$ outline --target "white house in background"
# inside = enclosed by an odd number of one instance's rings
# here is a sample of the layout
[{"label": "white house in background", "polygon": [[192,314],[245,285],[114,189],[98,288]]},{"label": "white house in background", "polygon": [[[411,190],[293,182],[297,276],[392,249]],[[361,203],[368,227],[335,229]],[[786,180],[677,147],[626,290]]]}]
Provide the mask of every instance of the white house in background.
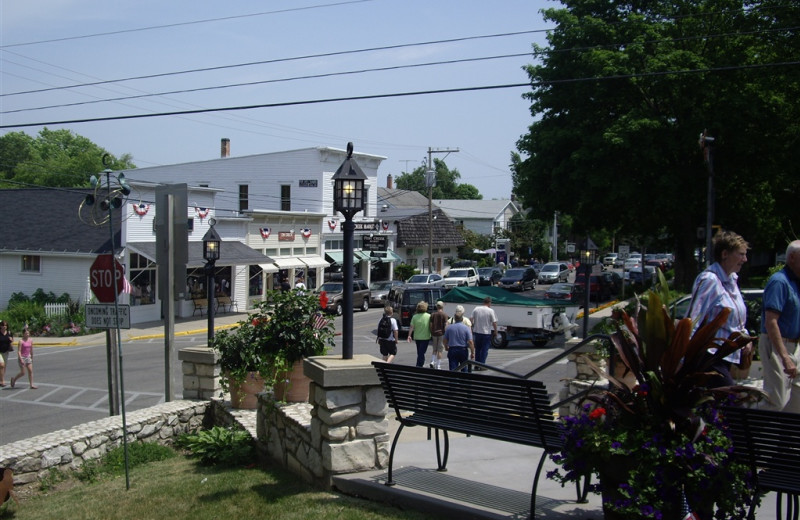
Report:
[{"label": "white house in background", "polygon": [[433,199],[433,206],[441,209],[459,226],[483,235],[493,235],[495,231],[509,229],[509,223],[512,217],[521,211],[518,205],[512,200],[471,200],[449,199]]},{"label": "white house in background", "polygon": [[[135,169],[125,173],[130,180],[157,183],[185,183],[191,186],[219,189],[212,205],[208,206],[208,216],[218,220],[248,218],[245,243],[274,260],[275,265],[291,277],[302,271],[313,270],[306,276],[311,282],[321,283],[323,267],[341,262],[343,241],[339,215],[333,212],[333,175],[346,158],[347,150],[328,147],[317,147],[240,157],[229,157],[230,142],[223,139],[221,159]],[[385,157],[355,152],[353,157],[366,175],[367,205],[365,211],[356,215],[355,260],[361,277],[368,280],[375,267],[381,277],[389,277],[395,258],[389,253],[395,246],[395,236],[381,219],[377,204],[377,170]],[[374,252],[373,257],[359,250],[373,248],[378,244],[384,249]],[[189,207],[204,207],[203,203],[189,198]]]}]

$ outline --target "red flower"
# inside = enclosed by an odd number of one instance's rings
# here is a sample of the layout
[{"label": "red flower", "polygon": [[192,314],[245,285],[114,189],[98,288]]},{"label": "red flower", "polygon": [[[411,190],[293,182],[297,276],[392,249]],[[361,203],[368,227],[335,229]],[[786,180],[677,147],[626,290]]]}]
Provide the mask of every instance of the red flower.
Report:
[{"label": "red flower", "polygon": [[595,420],[599,419],[605,415],[606,415],[606,410],[602,407],[598,407],[591,411],[589,415],[589,419]]}]

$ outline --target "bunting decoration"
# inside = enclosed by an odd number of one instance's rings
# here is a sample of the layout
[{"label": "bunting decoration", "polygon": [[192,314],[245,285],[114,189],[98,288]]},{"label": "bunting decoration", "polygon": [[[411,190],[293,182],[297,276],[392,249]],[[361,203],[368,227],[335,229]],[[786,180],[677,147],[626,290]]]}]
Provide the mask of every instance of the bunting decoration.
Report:
[{"label": "bunting decoration", "polygon": [[265,239],[269,238],[269,237],[271,233],[271,228],[267,227],[263,227],[265,228],[259,228],[262,238]]},{"label": "bunting decoration", "polygon": [[389,227],[389,222],[387,221],[382,221],[382,227],[383,231],[388,231]]},{"label": "bunting decoration", "polygon": [[337,225],[337,221],[332,219],[328,220],[328,223],[330,230],[335,230]]},{"label": "bunting decoration", "polygon": [[197,214],[201,220],[207,217],[210,211],[210,208],[195,207],[195,210]]},{"label": "bunting decoration", "polygon": [[308,238],[310,237],[312,233],[311,229],[307,228],[305,228],[301,230],[301,233],[304,238]]},{"label": "bunting decoration", "polygon": [[133,208],[135,212],[138,216],[143,216],[147,214],[150,208],[149,204],[145,205],[145,204],[141,202],[138,204],[132,204]]}]

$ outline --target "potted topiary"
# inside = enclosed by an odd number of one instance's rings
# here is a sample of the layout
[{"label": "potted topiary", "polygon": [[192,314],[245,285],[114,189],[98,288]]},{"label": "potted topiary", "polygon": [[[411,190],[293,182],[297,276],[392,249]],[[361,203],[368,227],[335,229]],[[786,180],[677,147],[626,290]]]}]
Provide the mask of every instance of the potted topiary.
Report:
[{"label": "potted topiary", "polygon": [[[292,381],[292,368],[302,374],[302,358],[326,354],[333,345],[334,325],[320,313],[318,297],[305,291],[268,291],[265,300],[258,303],[248,318],[229,331],[222,331],[215,336],[211,346],[218,352],[223,376],[221,384],[224,391],[231,391],[231,403],[235,406],[233,393],[246,383],[263,380],[263,387],[272,386],[277,400],[287,400],[287,391],[297,384],[286,385],[287,380]],[[255,407],[255,398],[250,398],[250,405]]]}]

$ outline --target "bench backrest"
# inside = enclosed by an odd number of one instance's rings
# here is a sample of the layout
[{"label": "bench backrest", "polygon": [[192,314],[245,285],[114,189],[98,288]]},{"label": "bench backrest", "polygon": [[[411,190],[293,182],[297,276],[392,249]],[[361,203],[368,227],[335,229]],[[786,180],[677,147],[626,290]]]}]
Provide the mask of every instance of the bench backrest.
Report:
[{"label": "bench backrest", "polygon": [[195,298],[194,303],[195,308],[206,307],[208,307],[208,300],[206,299],[196,299]]},{"label": "bench backrest", "polygon": [[738,407],[723,407],[722,413],[729,427],[734,444],[735,453],[746,460],[754,468],[774,470],[794,476],[794,487],[800,483],[800,414]]},{"label": "bench backrest", "polygon": [[389,406],[395,409],[398,419],[402,418],[401,411],[434,416],[441,422],[450,426],[445,428],[460,432],[544,447],[557,447],[561,445],[558,420],[554,416],[547,391],[543,382],[488,375],[423,368],[378,362],[373,362],[383,387]]}]

